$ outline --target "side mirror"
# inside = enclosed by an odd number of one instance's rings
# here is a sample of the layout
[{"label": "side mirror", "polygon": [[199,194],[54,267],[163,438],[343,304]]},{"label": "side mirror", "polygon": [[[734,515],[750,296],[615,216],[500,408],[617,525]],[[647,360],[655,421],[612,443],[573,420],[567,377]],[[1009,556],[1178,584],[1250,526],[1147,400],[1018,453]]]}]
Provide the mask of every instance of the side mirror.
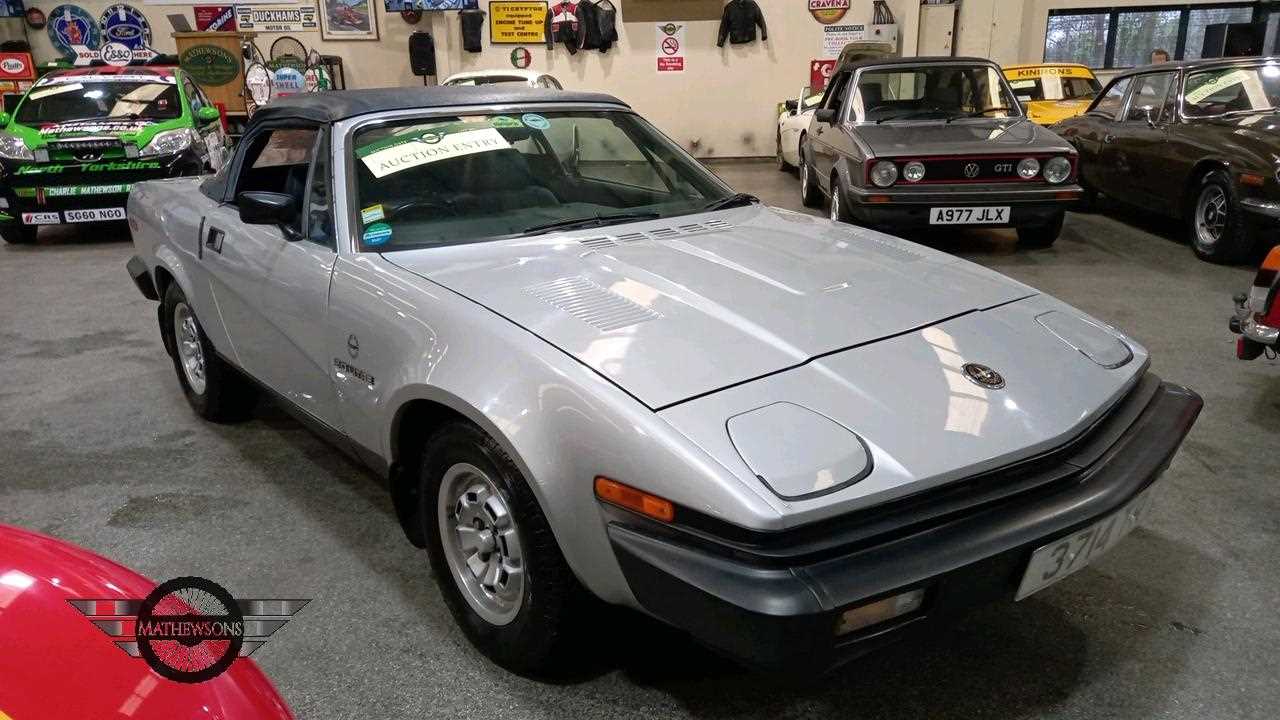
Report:
[{"label": "side mirror", "polygon": [[831,125],[836,123],[837,111],[834,109],[825,108],[815,111],[814,118],[817,122]]},{"label": "side mirror", "polygon": [[[240,220],[246,224],[265,225],[291,225],[297,217],[298,211],[294,198],[288,194],[264,191],[250,191],[241,193],[237,197]],[[286,239],[296,239],[292,233],[286,232]]]},{"label": "side mirror", "polygon": [[220,120],[221,116],[217,107],[207,105],[200,108],[196,113],[196,120],[202,124],[205,124]]},{"label": "side mirror", "polygon": [[784,104],[785,108],[791,113],[794,114],[798,111],[799,104],[798,100],[787,100]]},{"label": "side mirror", "polygon": [[11,116],[9,112],[0,112],[0,128],[8,125],[11,119]]}]

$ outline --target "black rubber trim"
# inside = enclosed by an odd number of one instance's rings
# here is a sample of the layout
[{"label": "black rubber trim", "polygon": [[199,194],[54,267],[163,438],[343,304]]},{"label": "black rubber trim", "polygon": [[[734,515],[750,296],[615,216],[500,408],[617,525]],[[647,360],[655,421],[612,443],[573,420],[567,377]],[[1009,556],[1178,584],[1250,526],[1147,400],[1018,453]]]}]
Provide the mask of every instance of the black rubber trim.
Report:
[{"label": "black rubber trim", "polygon": [[136,256],[132,256],[126,263],[126,268],[141,293],[147,300],[158,301],[159,297],[152,278],[145,263],[141,259]]},{"label": "black rubber trim", "polygon": [[[1106,427],[1073,448],[1075,460],[1092,460],[1065,484],[1054,484],[1049,491],[1029,493],[915,526],[870,545],[857,543],[839,554],[814,561],[803,556],[788,564],[756,561],[760,555],[725,556],[653,531],[657,524],[631,520],[611,522],[607,530],[618,562],[636,599],[648,612],[690,633],[703,642],[749,664],[772,667],[797,662],[827,666],[864,652],[869,645],[857,637],[835,639],[833,626],[842,609],[914,587],[929,587],[929,602],[922,615],[943,617],[970,605],[997,599],[1012,599],[1031,550],[1116,511],[1153,483],[1168,465],[1204,405],[1200,397],[1186,388],[1159,383],[1147,402],[1109,417],[1122,428]],[[885,640],[885,628],[870,633],[880,640]]]}]

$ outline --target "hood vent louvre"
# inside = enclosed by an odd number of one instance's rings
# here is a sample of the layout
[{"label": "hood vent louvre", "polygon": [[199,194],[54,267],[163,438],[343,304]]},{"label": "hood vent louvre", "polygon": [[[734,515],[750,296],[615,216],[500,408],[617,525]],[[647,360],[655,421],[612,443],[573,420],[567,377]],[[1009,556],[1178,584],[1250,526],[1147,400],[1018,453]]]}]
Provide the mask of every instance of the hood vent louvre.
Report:
[{"label": "hood vent louvre", "polygon": [[659,313],[631,301],[583,277],[568,277],[541,283],[525,288],[524,292],[604,332],[616,330],[662,317]]},{"label": "hood vent louvre", "polygon": [[721,220],[712,220],[701,223],[692,223],[671,227],[658,228],[648,231],[627,233],[615,236],[596,236],[580,239],[579,243],[587,249],[587,253],[599,251],[625,244],[649,240],[656,242],[698,234],[728,230],[734,227],[731,223]]}]

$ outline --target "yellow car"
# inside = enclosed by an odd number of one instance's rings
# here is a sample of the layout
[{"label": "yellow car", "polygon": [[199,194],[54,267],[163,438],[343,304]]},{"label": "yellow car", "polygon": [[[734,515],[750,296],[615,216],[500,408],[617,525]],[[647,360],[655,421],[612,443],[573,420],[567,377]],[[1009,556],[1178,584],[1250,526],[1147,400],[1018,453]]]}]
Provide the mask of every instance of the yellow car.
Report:
[{"label": "yellow car", "polygon": [[1007,66],[1003,70],[1018,99],[1023,105],[1030,120],[1042,125],[1051,125],[1059,121],[1082,114],[1089,106],[1102,86],[1087,66],[1074,64],[1035,64]]}]

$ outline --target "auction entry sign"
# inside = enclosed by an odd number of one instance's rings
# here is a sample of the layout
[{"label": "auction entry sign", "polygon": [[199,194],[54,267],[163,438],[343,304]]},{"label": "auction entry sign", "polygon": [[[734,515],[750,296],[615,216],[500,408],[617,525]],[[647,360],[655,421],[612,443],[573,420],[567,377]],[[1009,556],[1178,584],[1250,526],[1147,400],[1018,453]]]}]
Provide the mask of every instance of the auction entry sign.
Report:
[{"label": "auction entry sign", "polygon": [[491,44],[514,44],[523,45],[546,42],[545,22],[548,8],[547,2],[540,1],[536,2],[493,0],[489,5],[489,20],[490,40]]},{"label": "auction entry sign", "polygon": [[272,32],[295,32],[318,31],[319,27],[316,7],[312,5],[266,5],[238,6],[236,8],[236,26],[243,31]]}]

